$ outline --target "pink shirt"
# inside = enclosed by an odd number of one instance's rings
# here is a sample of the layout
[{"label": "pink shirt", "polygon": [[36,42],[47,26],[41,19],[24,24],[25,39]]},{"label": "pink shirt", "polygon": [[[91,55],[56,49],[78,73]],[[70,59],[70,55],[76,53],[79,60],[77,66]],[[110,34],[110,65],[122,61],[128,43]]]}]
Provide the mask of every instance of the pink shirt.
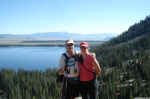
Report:
[{"label": "pink shirt", "polygon": [[[92,64],[92,63],[94,60],[94,58],[92,54],[88,54],[84,59],[83,64],[78,62],[78,64],[80,71],[80,81],[86,81],[93,80],[95,76],[92,72],[96,71],[95,70],[95,68]],[[90,71],[91,71],[91,72],[90,73]]]}]

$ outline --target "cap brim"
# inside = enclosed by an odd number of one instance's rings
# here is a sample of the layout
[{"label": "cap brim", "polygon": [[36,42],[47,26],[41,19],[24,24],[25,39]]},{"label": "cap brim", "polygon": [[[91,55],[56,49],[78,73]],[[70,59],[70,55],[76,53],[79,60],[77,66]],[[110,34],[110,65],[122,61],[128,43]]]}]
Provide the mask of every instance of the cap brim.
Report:
[{"label": "cap brim", "polygon": [[65,44],[74,44],[74,42],[68,42]]},{"label": "cap brim", "polygon": [[88,46],[86,45],[81,45],[81,47],[84,47],[88,48]]}]

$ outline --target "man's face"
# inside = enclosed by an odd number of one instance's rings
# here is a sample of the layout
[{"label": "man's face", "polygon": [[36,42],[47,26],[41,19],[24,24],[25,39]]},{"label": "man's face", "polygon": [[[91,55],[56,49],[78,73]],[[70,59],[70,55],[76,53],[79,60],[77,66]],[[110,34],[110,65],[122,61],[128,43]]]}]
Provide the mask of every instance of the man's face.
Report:
[{"label": "man's face", "polygon": [[73,51],[74,49],[74,44],[70,43],[66,45],[67,52],[68,51]]}]

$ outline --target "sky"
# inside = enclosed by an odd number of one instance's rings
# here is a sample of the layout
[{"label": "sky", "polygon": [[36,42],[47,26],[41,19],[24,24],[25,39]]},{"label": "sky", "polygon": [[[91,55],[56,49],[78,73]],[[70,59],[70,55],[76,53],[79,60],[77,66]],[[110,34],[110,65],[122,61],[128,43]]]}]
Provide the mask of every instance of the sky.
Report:
[{"label": "sky", "polygon": [[98,33],[115,33],[120,34],[125,31],[132,25],[146,18],[146,16],[150,15],[150,0],[0,0],[0,34],[27,34],[34,33],[55,32],[60,32],[79,33],[83,34]]}]

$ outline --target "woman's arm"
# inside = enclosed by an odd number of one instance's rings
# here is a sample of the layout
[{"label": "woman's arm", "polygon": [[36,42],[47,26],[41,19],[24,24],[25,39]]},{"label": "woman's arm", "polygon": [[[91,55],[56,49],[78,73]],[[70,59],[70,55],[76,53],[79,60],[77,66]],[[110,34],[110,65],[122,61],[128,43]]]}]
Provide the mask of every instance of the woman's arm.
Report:
[{"label": "woman's arm", "polygon": [[95,53],[93,53],[92,57],[93,55],[93,62],[92,63],[95,68],[96,76],[99,76],[101,72],[101,69],[98,61],[97,61]]}]

